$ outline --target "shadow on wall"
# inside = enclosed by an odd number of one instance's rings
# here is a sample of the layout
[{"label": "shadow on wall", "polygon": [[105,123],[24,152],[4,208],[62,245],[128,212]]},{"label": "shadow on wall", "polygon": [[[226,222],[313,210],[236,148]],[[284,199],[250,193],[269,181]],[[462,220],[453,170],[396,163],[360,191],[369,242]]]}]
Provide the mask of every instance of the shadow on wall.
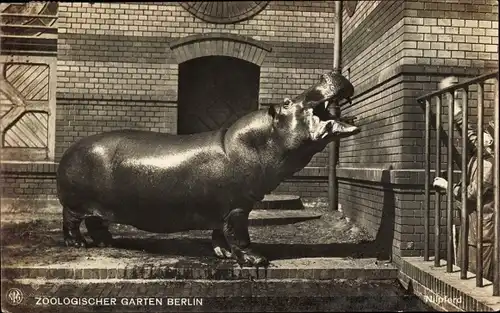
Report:
[{"label": "shadow on wall", "polygon": [[[384,195],[383,206],[380,225],[374,240],[365,242],[353,243],[309,244],[278,244],[254,243],[255,250],[265,255],[271,260],[296,258],[319,257],[342,257],[365,258],[376,258],[381,261],[390,260],[392,253],[392,246],[394,235],[395,211],[395,201],[394,192],[390,183],[390,172],[392,165],[388,169],[383,171],[381,183],[384,188]],[[213,256],[212,245],[210,239],[190,239],[184,238],[180,239],[159,239],[149,238],[145,239],[131,238],[120,238],[116,240],[116,247],[128,249],[146,251],[151,253],[164,254],[166,250],[170,254],[176,254],[191,257],[209,257]]]},{"label": "shadow on wall", "polygon": [[381,260],[386,260],[391,259],[395,226],[395,207],[396,207],[394,191],[390,182],[390,172],[393,168],[391,164],[387,169],[383,171],[380,184],[383,186],[384,191],[382,212],[380,224],[374,243],[374,248],[377,252],[377,258]]}]

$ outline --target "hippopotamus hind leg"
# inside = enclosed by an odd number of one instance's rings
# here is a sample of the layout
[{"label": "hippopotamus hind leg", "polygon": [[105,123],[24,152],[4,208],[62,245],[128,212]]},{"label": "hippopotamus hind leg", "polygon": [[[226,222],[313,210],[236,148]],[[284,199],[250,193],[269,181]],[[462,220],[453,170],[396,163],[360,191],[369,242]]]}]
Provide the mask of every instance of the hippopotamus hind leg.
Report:
[{"label": "hippopotamus hind leg", "polygon": [[251,244],[248,229],[248,219],[250,211],[241,209],[233,209],[226,217],[224,221],[223,232],[226,239],[231,249],[232,256],[236,259],[240,266],[246,265],[261,266],[265,266],[268,264],[268,260],[264,257],[257,254],[251,250],[250,245]]},{"label": "hippopotamus hind leg", "polygon": [[112,235],[109,231],[108,227],[109,227],[108,223],[102,218],[98,216],[90,216],[85,219],[85,225],[87,229],[89,235],[93,241],[94,245],[103,247],[107,247],[112,246],[113,240]]},{"label": "hippopotamus hind leg", "polygon": [[232,258],[231,249],[224,235],[224,233],[222,229],[214,229],[212,233],[212,243],[213,249],[217,257],[222,258]]},{"label": "hippopotamus hind leg", "polygon": [[65,245],[69,247],[72,246],[80,248],[81,247],[87,247],[87,244],[83,236],[80,231],[80,225],[83,219],[84,218],[82,214],[79,214],[71,210],[67,206],[63,206],[63,234]]}]

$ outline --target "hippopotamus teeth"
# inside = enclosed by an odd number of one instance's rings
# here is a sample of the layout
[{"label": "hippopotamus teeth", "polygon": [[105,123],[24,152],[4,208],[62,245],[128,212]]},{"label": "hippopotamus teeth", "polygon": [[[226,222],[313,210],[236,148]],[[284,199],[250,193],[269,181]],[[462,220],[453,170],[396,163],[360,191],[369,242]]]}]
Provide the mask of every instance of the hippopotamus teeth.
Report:
[{"label": "hippopotamus teeth", "polygon": [[336,131],[339,135],[344,136],[348,136],[353,135],[357,133],[359,133],[360,129],[359,127],[345,123],[341,122],[336,122]]}]

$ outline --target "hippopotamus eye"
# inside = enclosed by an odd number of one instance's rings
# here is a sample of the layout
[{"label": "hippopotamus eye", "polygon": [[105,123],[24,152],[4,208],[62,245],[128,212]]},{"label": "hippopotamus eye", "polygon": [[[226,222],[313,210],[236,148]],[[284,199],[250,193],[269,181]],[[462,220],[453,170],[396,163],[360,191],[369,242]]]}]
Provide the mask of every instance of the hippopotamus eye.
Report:
[{"label": "hippopotamus eye", "polygon": [[329,75],[327,74],[322,74],[321,77],[322,80],[328,84],[332,84],[332,81]]}]

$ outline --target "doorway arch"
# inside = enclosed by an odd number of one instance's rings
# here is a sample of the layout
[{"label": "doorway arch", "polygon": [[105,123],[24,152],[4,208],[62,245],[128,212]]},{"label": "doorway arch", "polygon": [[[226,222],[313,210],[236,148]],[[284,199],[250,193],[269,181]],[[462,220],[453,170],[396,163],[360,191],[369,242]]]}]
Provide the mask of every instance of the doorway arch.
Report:
[{"label": "doorway arch", "polygon": [[191,59],[179,64],[178,99],[178,114],[177,127],[178,134],[191,134],[228,127],[240,117],[250,112],[258,109],[260,70],[258,65],[239,58],[217,55],[219,56],[205,56]]}]

